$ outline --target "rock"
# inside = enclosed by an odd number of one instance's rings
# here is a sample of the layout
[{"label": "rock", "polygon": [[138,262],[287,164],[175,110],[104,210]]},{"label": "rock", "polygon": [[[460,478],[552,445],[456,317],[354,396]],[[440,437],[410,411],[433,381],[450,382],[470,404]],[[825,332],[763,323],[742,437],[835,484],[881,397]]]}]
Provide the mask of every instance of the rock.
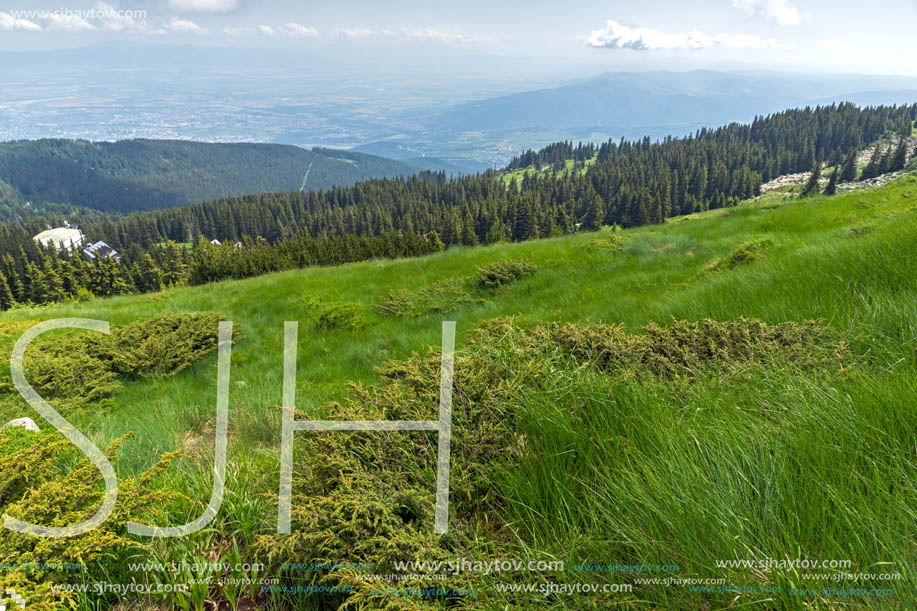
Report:
[{"label": "rock", "polygon": [[21,427],[28,431],[36,432],[40,432],[40,428],[31,418],[25,417],[23,418],[15,419],[5,424],[2,428],[15,427]]}]

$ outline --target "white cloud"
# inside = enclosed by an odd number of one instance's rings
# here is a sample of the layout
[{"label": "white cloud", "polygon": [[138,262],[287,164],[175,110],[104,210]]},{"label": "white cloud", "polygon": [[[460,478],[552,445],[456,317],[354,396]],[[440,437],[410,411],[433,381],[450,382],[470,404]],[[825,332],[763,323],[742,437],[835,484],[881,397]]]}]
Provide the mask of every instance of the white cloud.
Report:
[{"label": "white cloud", "polygon": [[809,16],[801,13],[789,0],[732,0],[732,6],[747,13],[751,17],[762,17],[775,22],[780,25],[789,26],[799,25],[803,21]]},{"label": "white cloud", "polygon": [[613,20],[607,20],[605,27],[592,32],[586,41],[588,45],[599,48],[622,48],[638,50],[685,48],[694,49],[700,49],[712,46],[712,39],[698,30],[686,33],[668,34],[644,27],[632,28],[621,24]]},{"label": "white cloud", "polygon": [[835,50],[848,50],[853,49],[856,47],[850,43],[833,40],[820,40],[816,42],[813,45],[819,48]]},{"label": "white cloud", "polygon": [[738,34],[722,33],[713,36],[697,30],[678,33],[666,33],[644,27],[631,28],[612,20],[608,20],[604,28],[593,31],[585,42],[589,45],[598,48],[629,49],[642,51],[664,49],[686,49],[697,50],[717,47],[730,48],[768,49],[787,50],[793,47],[779,43],[773,38],[765,39],[753,34],[737,33]]},{"label": "white cloud", "polygon": [[192,21],[176,17],[173,17],[171,20],[164,24],[164,29],[169,32],[174,33],[186,33],[201,34],[206,33],[206,30]]},{"label": "white cloud", "polygon": [[115,9],[110,5],[102,1],[98,1],[95,6],[95,10],[102,15],[99,19],[102,30],[118,32],[125,31],[144,31],[147,29],[145,21],[134,18],[124,11],[120,12]]},{"label": "white cloud", "polygon": [[75,13],[70,13],[56,12],[50,13],[48,18],[49,22],[48,29],[58,31],[75,32],[96,30],[98,29],[81,16]]},{"label": "white cloud", "polygon": [[342,28],[334,32],[338,37],[344,39],[353,39],[364,38],[372,35],[373,34],[372,30],[361,28]]},{"label": "white cloud", "polygon": [[380,37],[388,39],[404,41],[429,41],[447,44],[453,44],[470,42],[478,40],[455,29],[437,29],[433,28],[415,29],[402,28],[398,30],[383,29],[376,31],[363,28],[348,29],[343,28],[336,31],[335,35],[343,39],[357,39],[371,37]]},{"label": "white cloud", "polygon": [[291,22],[286,24],[278,26],[258,25],[258,31],[262,34],[270,37],[303,38],[318,36],[318,31],[314,28]]},{"label": "white cloud", "polygon": [[399,32],[403,38],[410,39],[416,39],[432,41],[448,44],[452,44],[470,42],[474,40],[472,37],[467,36],[460,32],[453,30],[441,30],[428,28],[420,30],[411,30],[403,29]]},{"label": "white cloud", "polygon": [[171,9],[184,12],[196,12],[223,13],[235,10],[239,4],[238,0],[169,0],[168,5]]},{"label": "white cloud", "polygon": [[249,35],[255,32],[254,28],[246,26],[240,26],[236,27],[224,27],[222,31],[226,34],[230,36],[240,36]]},{"label": "white cloud", "polygon": [[15,18],[11,15],[9,13],[0,11],[0,30],[5,31],[19,30],[30,31],[39,31],[43,28],[37,24],[25,19]]}]

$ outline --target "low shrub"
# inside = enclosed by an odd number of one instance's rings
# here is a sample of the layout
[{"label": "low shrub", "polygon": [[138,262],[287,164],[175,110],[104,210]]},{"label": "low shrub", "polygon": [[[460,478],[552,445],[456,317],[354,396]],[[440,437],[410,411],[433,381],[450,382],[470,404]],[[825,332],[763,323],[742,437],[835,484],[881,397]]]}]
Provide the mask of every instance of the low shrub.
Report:
[{"label": "low shrub", "polygon": [[[54,584],[72,582],[83,573],[61,563],[82,564],[86,572],[104,569],[99,562],[121,551],[142,550],[144,546],[128,537],[125,524],[130,520],[155,519],[161,515],[161,509],[180,496],[176,493],[148,489],[150,482],[165,470],[178,455],[168,453],[154,467],[137,478],[120,478],[117,506],[111,517],[97,529],[78,537],[60,538],[43,538],[7,531],[0,538],[0,566],[14,567],[0,572],[0,593],[12,589],[27,602],[27,609],[77,609],[74,593],[51,590]],[[0,513],[8,514],[26,522],[44,526],[62,526],[79,524],[92,516],[103,499],[104,489],[99,471],[86,458],[65,472],[61,464],[72,464],[79,453],[69,441],[48,434],[0,431],[0,446],[4,450],[0,457]],[[114,442],[105,454],[115,462],[119,448],[129,435]]]},{"label": "low shrub", "polygon": [[[110,396],[120,387],[118,376],[134,379],[149,376],[167,377],[175,375],[217,348],[218,326],[221,316],[216,314],[196,313],[192,314],[168,314],[135,322],[120,328],[112,327],[110,335],[81,331],[52,332],[36,339],[26,353],[23,365],[27,380],[39,394],[57,408],[70,409],[89,407],[96,409],[112,407]],[[11,378],[0,378],[0,395],[18,396]],[[18,337],[10,337],[8,342],[10,350]],[[16,330],[21,335],[27,328],[17,324]],[[8,352],[4,358],[9,361]]]},{"label": "low shrub", "polygon": [[[384,576],[396,572],[395,561],[432,561],[474,555],[476,534],[482,530],[514,534],[498,544],[498,552],[512,553],[518,530],[501,520],[509,500],[497,484],[505,471],[537,457],[532,454],[532,440],[521,433],[520,419],[528,416],[514,407],[527,395],[537,396],[550,379],[568,375],[572,383],[564,392],[577,393],[580,372],[589,367],[600,375],[621,376],[675,386],[709,373],[720,385],[730,382],[729,368],[768,367],[777,358],[800,370],[836,369],[852,359],[843,336],[818,322],[772,324],[744,319],[736,321],[674,321],[669,326],[649,325],[633,334],[618,326],[595,324],[545,324],[526,329],[509,320],[487,321],[465,339],[455,356],[449,534],[439,537],[433,536],[437,451],[436,434],[393,432],[338,432],[297,436],[294,457],[291,535],[260,535],[255,550],[272,564],[320,562],[373,563],[373,572],[345,569],[311,574],[274,572],[287,584],[310,580],[353,588],[350,592],[323,598],[322,603],[335,608],[440,609],[456,601],[433,597],[419,602],[375,593],[390,587]],[[407,360],[387,363],[380,370],[382,383],[366,388],[354,384],[349,399],[325,407],[331,420],[436,420],[439,394],[440,355],[433,349]],[[475,588],[475,608],[503,608],[507,601],[494,599],[483,574],[464,571],[436,584],[440,588]],[[515,593],[512,608],[528,608],[544,602],[543,596]],[[407,575],[398,587],[429,587]]]},{"label": "low shrub", "polygon": [[863,236],[873,232],[875,228],[872,226],[860,226],[848,229],[848,236],[854,238]]},{"label": "low shrub", "polygon": [[384,316],[421,316],[431,313],[445,313],[450,312],[462,305],[470,303],[482,303],[487,301],[481,298],[475,298],[471,293],[468,281],[447,280],[417,291],[411,292],[404,290],[392,291],[376,305],[377,311]]},{"label": "low shrub", "polygon": [[320,329],[329,330],[336,330],[355,331],[366,327],[370,324],[370,320],[364,307],[358,304],[350,303],[330,303],[321,307],[317,319],[317,325]]},{"label": "low shrub", "polygon": [[486,265],[477,269],[477,278],[479,286],[484,288],[493,290],[510,284],[523,277],[533,274],[537,268],[534,264],[524,260],[505,260]]}]

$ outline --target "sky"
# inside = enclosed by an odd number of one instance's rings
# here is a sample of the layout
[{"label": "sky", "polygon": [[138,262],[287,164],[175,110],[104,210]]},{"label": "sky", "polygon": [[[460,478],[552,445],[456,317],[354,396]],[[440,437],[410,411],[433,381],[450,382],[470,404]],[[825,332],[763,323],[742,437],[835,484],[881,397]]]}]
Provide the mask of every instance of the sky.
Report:
[{"label": "sky", "polygon": [[[912,31],[917,19],[917,3],[913,0],[879,0],[869,3],[847,0],[688,0],[596,1],[470,0],[443,2],[439,0],[337,0],[330,2],[275,0],[89,0],[0,0],[0,50],[13,51],[64,49],[114,41],[210,46],[275,47],[293,54],[302,49],[351,47],[371,53],[440,46],[457,55],[550,58],[551,62],[592,70],[733,68],[878,74],[917,74],[917,43]],[[417,62],[424,62],[423,53],[416,53]]]}]

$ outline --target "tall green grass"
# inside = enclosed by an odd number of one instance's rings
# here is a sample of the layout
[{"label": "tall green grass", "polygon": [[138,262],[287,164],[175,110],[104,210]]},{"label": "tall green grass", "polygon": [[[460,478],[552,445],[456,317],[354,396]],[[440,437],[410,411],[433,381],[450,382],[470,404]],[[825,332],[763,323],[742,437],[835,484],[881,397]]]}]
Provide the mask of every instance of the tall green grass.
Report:
[{"label": "tall green grass", "polygon": [[[107,320],[116,326],[164,312],[217,312],[236,323],[246,338],[233,347],[228,495],[214,527],[181,544],[154,543],[154,555],[167,558],[230,554],[232,540],[246,559],[255,536],[276,528],[276,503],[264,494],[278,490],[283,321],[300,320],[298,406],[304,413],[324,414],[323,405],[348,396],[347,382],[376,383],[376,365],[439,345],[441,319],[458,321],[458,350],[469,331],[487,319],[512,316],[522,326],[540,321],[613,322],[632,330],[651,322],[752,317],[772,323],[818,319],[849,336],[860,361],[852,373],[825,378],[778,367],[736,379],[707,375],[688,383],[668,384],[649,379],[616,377],[560,364],[542,387],[525,388],[506,406],[530,445],[530,457],[505,470],[493,484],[505,502],[492,524],[475,524],[464,552],[489,557],[509,553],[564,559],[569,570],[552,578],[567,582],[628,579],[571,571],[572,564],[679,564],[681,577],[725,577],[729,585],[773,584],[784,588],[781,594],[700,594],[682,586],[635,587],[633,594],[610,600],[583,596],[543,598],[537,605],[561,609],[602,608],[606,603],[631,608],[684,609],[917,608],[914,585],[917,536],[917,179],[908,177],[879,190],[796,201],[769,197],[733,208],[677,218],[664,225],[623,231],[620,252],[596,246],[596,233],[478,248],[459,248],[420,259],[381,261],[281,273],[248,280],[7,313],[0,320],[28,321],[70,316]],[[83,415],[77,425],[100,447],[132,430],[136,437],[122,448],[119,471],[136,474],[153,464],[161,453],[185,447],[192,458],[175,464],[164,483],[194,500],[170,509],[177,524],[197,514],[210,493],[217,362],[213,356],[170,380],[126,383],[115,397],[116,409]],[[383,318],[373,308],[393,290],[421,291],[445,280],[463,281],[482,266],[508,259],[532,261],[539,270],[483,299],[461,304],[453,313]],[[788,595],[788,587],[814,587],[794,571],[755,572],[714,567],[715,559],[766,558],[850,559],[859,573],[901,572],[902,581],[860,584],[855,587],[892,587],[894,596],[812,597]],[[368,324],[356,329],[324,328],[306,303],[362,304]],[[772,245],[749,263],[703,271],[750,241],[769,240]],[[265,608],[324,609],[330,601],[278,597]],[[0,407],[0,420],[32,415],[24,401]],[[130,580],[121,557],[110,562],[111,580]],[[513,600],[493,594],[487,604],[513,608]]]}]

